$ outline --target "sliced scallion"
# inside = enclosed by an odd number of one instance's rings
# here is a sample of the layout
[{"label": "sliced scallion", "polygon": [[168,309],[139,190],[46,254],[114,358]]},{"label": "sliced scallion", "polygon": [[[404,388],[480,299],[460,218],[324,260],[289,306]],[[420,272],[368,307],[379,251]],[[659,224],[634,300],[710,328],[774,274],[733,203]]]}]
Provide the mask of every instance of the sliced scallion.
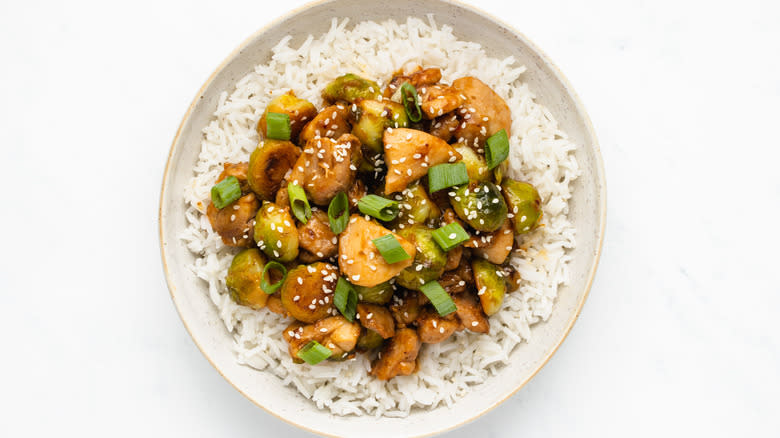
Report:
[{"label": "sliced scallion", "polygon": [[416,88],[408,82],[405,82],[401,87],[401,99],[409,119],[414,123],[421,121],[422,117],[422,111],[420,107],[420,100]]},{"label": "sliced scallion", "polygon": [[328,209],[328,216],[331,230],[335,234],[339,234],[345,230],[349,220],[349,211],[348,198],[344,192],[340,192],[330,202]]},{"label": "sliced scallion", "polygon": [[280,140],[289,140],[291,135],[291,125],[289,115],[284,113],[278,113],[270,112],[266,114],[266,134],[268,138]]},{"label": "sliced scallion", "polygon": [[315,365],[328,358],[332,355],[332,351],[316,341],[311,341],[296,353],[298,357],[311,365]]},{"label": "sliced scallion", "polygon": [[237,200],[241,197],[241,191],[240,184],[235,176],[229,176],[212,187],[211,192],[211,197],[213,205],[218,209],[221,209]]},{"label": "sliced scallion", "polygon": [[496,167],[508,157],[509,149],[509,143],[507,134],[504,128],[487,139],[487,144],[485,152],[486,161],[489,169],[492,169]]},{"label": "sliced scallion", "polygon": [[[280,288],[286,279],[287,271],[284,265],[275,261],[270,261],[264,266],[260,284],[261,289],[267,294],[273,294]],[[282,278],[278,281],[271,284],[270,273],[274,270],[281,273]]]},{"label": "sliced scallion", "polygon": [[436,165],[432,167],[428,170],[428,178],[429,192],[435,192],[442,189],[454,186],[468,183],[469,179],[466,165],[462,162],[456,163],[448,163]]},{"label": "sliced scallion", "polygon": [[436,281],[430,281],[419,288],[431,302],[439,314],[441,316],[445,316],[455,312],[457,308],[452,299],[440,284]]},{"label": "sliced scallion", "polygon": [[304,190],[301,186],[293,183],[288,183],[288,196],[292,211],[296,218],[305,225],[312,214],[310,206]]},{"label": "sliced scallion", "polygon": [[461,225],[456,222],[453,222],[437,229],[432,232],[432,239],[445,251],[449,251],[470,238],[469,234],[465,231]]},{"label": "sliced scallion", "polygon": [[339,277],[335,290],[333,300],[334,304],[341,313],[349,322],[353,322],[355,317],[358,298],[357,293],[351,284],[342,277]]},{"label": "sliced scallion", "polygon": [[359,210],[363,213],[384,221],[390,221],[396,218],[399,212],[398,202],[376,195],[371,194],[363,197],[359,200],[358,205]]},{"label": "sliced scallion", "polygon": [[379,251],[382,256],[388,264],[391,264],[412,258],[405,250],[397,239],[393,234],[387,234],[383,236],[372,240],[373,243]]}]

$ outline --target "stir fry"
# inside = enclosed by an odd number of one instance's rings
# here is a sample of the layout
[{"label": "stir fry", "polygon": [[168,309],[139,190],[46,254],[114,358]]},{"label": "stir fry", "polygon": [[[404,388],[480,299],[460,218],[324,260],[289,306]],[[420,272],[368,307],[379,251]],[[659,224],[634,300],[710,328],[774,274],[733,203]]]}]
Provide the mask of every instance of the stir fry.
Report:
[{"label": "stir fry", "polygon": [[382,380],[416,372],[422,345],[442,342],[460,330],[489,334],[491,316],[500,310],[506,294],[519,287],[520,277],[507,261],[516,244],[516,237],[538,227],[541,214],[541,197],[531,184],[506,177],[512,115],[505,101],[478,78],[464,77],[445,85],[439,68],[419,69],[411,74],[396,73],[383,90],[376,82],[348,73],[327,85],[321,93],[326,106],[320,110],[291,91],[272,100],[256,126],[261,141],[246,163],[227,163],[214,185],[206,216],[226,246],[244,248],[234,257],[225,280],[232,300],[253,309],[267,308],[292,320],[283,333],[294,362],[316,365],[326,359],[341,362],[364,352],[373,358],[371,374]]}]

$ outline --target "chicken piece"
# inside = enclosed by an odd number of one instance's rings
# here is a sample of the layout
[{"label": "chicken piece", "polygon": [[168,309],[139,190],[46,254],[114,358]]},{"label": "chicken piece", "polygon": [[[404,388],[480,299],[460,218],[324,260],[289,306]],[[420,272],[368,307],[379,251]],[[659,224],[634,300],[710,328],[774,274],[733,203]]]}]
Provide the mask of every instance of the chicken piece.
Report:
[{"label": "chicken piece", "polygon": [[390,264],[386,262],[374,244],[372,240],[392,233],[391,231],[382,226],[374,220],[368,221],[362,215],[355,214],[350,217],[349,223],[340,238],[339,251],[339,265],[342,272],[352,284],[369,287],[373,287],[394,277],[404,269],[412,264],[416,253],[415,245],[397,234],[392,232],[404,250],[410,255],[409,259]]},{"label": "chicken piece", "polygon": [[384,306],[376,304],[360,303],[357,306],[357,312],[361,324],[366,328],[374,331],[385,339],[392,338],[395,334],[395,326],[393,318],[389,310]]},{"label": "chicken piece", "polygon": [[410,375],[417,369],[416,361],[421,345],[419,337],[414,329],[404,328],[397,331],[396,335],[387,343],[387,345],[372,364],[371,374],[375,376],[380,380],[388,380],[398,375]]},{"label": "chicken piece", "polygon": [[462,105],[465,101],[460,92],[452,87],[440,85],[431,85],[433,86],[424,87],[420,89],[421,108],[425,117],[429,119],[434,119],[455,110]]},{"label": "chicken piece", "polygon": [[455,269],[459,266],[462,257],[463,251],[463,246],[458,246],[447,252],[447,260],[444,269],[445,272]]},{"label": "chicken piece", "polygon": [[274,202],[276,205],[285,207],[289,205],[289,195],[287,187],[287,182],[283,181],[279,190],[277,191]]},{"label": "chicken piece", "polygon": [[396,323],[399,328],[405,327],[413,323],[418,317],[421,310],[421,306],[419,298],[421,296],[417,291],[403,290],[403,292],[395,294],[389,308]]},{"label": "chicken piece", "polygon": [[504,262],[511,251],[515,242],[513,228],[510,220],[507,218],[500,228],[492,233],[482,233],[472,236],[464,245],[470,248],[474,248],[474,256],[481,257],[486,259],[492,263],[501,265]]},{"label": "chicken piece", "polygon": [[459,264],[456,269],[445,272],[439,280],[440,285],[451,295],[460,293],[474,286],[474,279],[471,264],[468,259],[468,257],[462,256]]},{"label": "chicken piece", "polygon": [[400,128],[385,131],[383,138],[384,143],[385,157],[388,167],[384,191],[386,195],[404,190],[411,183],[427,175],[429,167],[448,162],[454,162],[460,159],[461,155],[454,150],[451,146],[441,139],[424,132],[411,129]]},{"label": "chicken piece", "polygon": [[430,134],[440,138],[446,142],[448,142],[453,138],[454,132],[460,124],[456,114],[452,113],[448,113],[434,119],[431,123]]},{"label": "chicken piece", "polygon": [[482,333],[488,333],[490,328],[489,322],[482,309],[480,302],[470,293],[453,296],[452,298],[457,308],[456,314],[461,323],[464,328],[473,332]]},{"label": "chicken piece", "polygon": [[350,212],[354,212],[358,210],[358,203],[361,198],[367,195],[367,189],[365,184],[361,179],[356,179],[355,183],[351,186],[347,192],[349,208]]},{"label": "chicken piece", "polygon": [[446,316],[440,316],[437,312],[426,307],[422,311],[417,320],[418,332],[421,342],[433,344],[441,342],[451,336],[460,326],[458,321],[453,313]]},{"label": "chicken piece", "polygon": [[309,123],[305,125],[299,136],[300,144],[307,144],[313,139],[320,137],[324,137],[336,139],[347,133],[351,132],[351,127],[348,121],[349,114],[349,110],[344,104],[338,104],[327,107],[318,113]]},{"label": "chicken piece", "polygon": [[398,73],[393,77],[384,91],[383,94],[385,98],[391,98],[403,84],[403,83],[408,82],[416,88],[419,88],[432,85],[438,83],[442,77],[440,68],[429,68],[427,69],[421,69],[408,75],[398,74]]},{"label": "chicken piece", "polygon": [[446,271],[439,279],[439,283],[449,295],[455,295],[464,292],[470,288],[473,288],[474,283],[470,282],[467,282],[465,278],[461,277],[458,271]]},{"label": "chicken piece", "polygon": [[207,208],[207,216],[213,230],[219,234],[224,244],[229,246],[240,247],[249,247],[254,245],[253,235],[253,231],[255,220],[255,216],[260,207],[260,203],[254,193],[248,193],[237,200],[221,209],[217,209],[214,205],[210,203]]},{"label": "chicken piece", "polygon": [[356,322],[350,323],[341,315],[321,319],[313,324],[305,325],[294,323],[285,330],[283,336],[289,344],[289,353],[296,362],[301,361],[296,354],[311,341],[316,341],[332,351],[331,358],[339,358],[354,350],[361,331],[361,326]]},{"label": "chicken piece", "polygon": [[279,314],[283,316],[289,316],[289,314],[284,308],[281,301],[280,295],[278,292],[268,297],[266,304],[267,308],[274,313]]},{"label": "chicken piece", "polygon": [[248,162],[242,162],[238,163],[224,163],[223,167],[223,171],[219,176],[216,182],[220,182],[229,176],[234,176],[238,180],[243,194],[247,193],[251,190],[248,184],[247,178],[248,168],[249,167]]},{"label": "chicken piece", "polygon": [[477,149],[482,148],[486,139],[502,129],[506,130],[507,135],[511,136],[511,112],[505,101],[488,86],[478,79],[471,77],[464,77],[454,81],[452,87],[460,93],[466,100],[457,113],[460,123],[454,133],[455,137]]},{"label": "chicken piece", "polygon": [[357,164],[362,158],[359,140],[350,134],[344,134],[336,140],[329,138],[318,138],[309,140],[293,168],[288,180],[302,186],[313,203],[322,206],[327,207],[332,199],[340,192],[346,192],[353,184],[356,178]]},{"label": "chicken piece", "polygon": [[309,263],[315,260],[325,259],[336,255],[338,248],[338,241],[336,236],[331,230],[327,213],[321,210],[313,210],[312,215],[306,224],[298,224],[299,248],[302,250],[298,257],[302,257],[305,252],[309,257],[305,257],[305,262]]}]

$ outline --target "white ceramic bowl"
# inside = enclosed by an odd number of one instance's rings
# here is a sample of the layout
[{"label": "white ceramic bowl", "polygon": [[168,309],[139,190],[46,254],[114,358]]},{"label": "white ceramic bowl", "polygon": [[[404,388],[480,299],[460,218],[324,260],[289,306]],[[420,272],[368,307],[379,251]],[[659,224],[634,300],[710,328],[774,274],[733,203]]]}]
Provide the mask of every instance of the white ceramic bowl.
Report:
[{"label": "white ceramic bowl", "polygon": [[[604,234],[606,206],[603,164],[593,129],[582,105],[569,83],[545,55],[521,34],[502,22],[472,7],[451,1],[437,0],[395,0],[391,2],[371,2],[363,0],[330,0],[313,3],[276,20],[250,37],[223,62],[205,83],[186,112],[172,145],[164,176],[160,204],[160,237],[163,263],[171,296],[185,326],[204,355],[224,378],[249,399],[276,417],[309,431],[326,435],[352,437],[369,435],[375,437],[425,436],[452,429],[476,418],[500,404],[526,384],[551,357],[570,330],[587,297],[596,269]],[[237,80],[252,70],[253,66],[270,58],[270,49],[285,35],[293,35],[292,45],[300,44],[309,34],[318,35],[326,31],[333,17],[349,17],[351,23],[392,18],[401,21],[410,15],[421,16],[433,12],[438,23],[453,26],[456,37],[481,43],[490,56],[501,57],[512,55],[528,68],[523,78],[538,97],[537,101],[549,108],[563,129],[580,148],[575,153],[583,172],[574,184],[569,216],[577,230],[577,247],[572,253],[570,285],[561,289],[550,320],[533,327],[533,342],[520,345],[511,356],[511,364],[449,408],[414,411],[408,418],[338,417],[317,408],[293,389],[282,385],[277,377],[236,363],[231,339],[207,294],[205,283],[195,277],[187,267],[193,263],[193,256],[177,236],[185,227],[183,189],[191,177],[200,149],[202,128],[206,126],[215,110],[220,92],[233,88]]]}]

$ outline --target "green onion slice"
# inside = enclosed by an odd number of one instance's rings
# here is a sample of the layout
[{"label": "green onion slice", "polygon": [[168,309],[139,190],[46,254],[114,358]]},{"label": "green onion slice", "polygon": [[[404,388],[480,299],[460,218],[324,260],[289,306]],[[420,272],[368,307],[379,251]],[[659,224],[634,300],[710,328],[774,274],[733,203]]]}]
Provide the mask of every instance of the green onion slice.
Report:
[{"label": "green onion slice", "polygon": [[461,162],[452,164],[448,163],[436,165],[432,167],[428,170],[428,174],[429,192],[435,192],[442,189],[454,186],[468,183],[469,179],[467,169],[465,163]]},{"label": "green onion slice", "polygon": [[399,212],[398,202],[376,195],[371,194],[363,197],[359,200],[358,205],[359,210],[363,213],[384,221],[390,221],[396,218]]},{"label": "green onion slice", "polygon": [[401,99],[407,114],[410,120],[415,123],[421,121],[422,117],[422,111],[420,107],[420,99],[415,87],[408,82],[405,82],[401,87]]},{"label": "green onion slice", "polygon": [[454,312],[458,309],[449,295],[437,281],[431,281],[421,286],[420,289],[428,298],[436,309],[440,316],[445,316]]},{"label": "green onion slice", "polygon": [[388,264],[391,264],[412,258],[404,249],[393,234],[387,234],[383,236],[372,240],[373,243],[377,248],[382,256]]},{"label": "green onion slice", "polygon": [[335,234],[339,234],[345,230],[349,220],[349,208],[347,195],[343,192],[339,192],[331,201],[328,208],[328,216],[331,230]]},{"label": "green onion slice", "polygon": [[342,277],[339,277],[335,290],[333,300],[334,304],[341,313],[349,322],[353,322],[355,317],[358,298],[357,293],[351,284]]},{"label": "green onion slice", "polygon": [[509,149],[509,143],[507,134],[504,128],[487,139],[487,146],[485,151],[485,155],[488,167],[491,170],[497,166],[508,157]]},{"label": "green onion slice", "polygon": [[[270,261],[264,266],[261,278],[260,286],[264,293],[269,294],[269,295],[275,293],[282,285],[286,279],[287,271],[284,265],[275,261]],[[272,284],[269,276],[271,270],[275,270],[281,273],[282,277],[280,280]]]},{"label": "green onion slice", "polygon": [[268,138],[280,140],[289,140],[291,135],[291,125],[289,115],[284,113],[280,113],[268,112],[266,115],[266,134]]},{"label": "green onion slice", "polygon": [[445,251],[449,251],[466,241],[470,238],[469,234],[465,231],[461,225],[456,222],[454,222],[436,229],[432,233],[432,239]]},{"label": "green onion slice", "polygon": [[217,209],[221,209],[241,198],[241,189],[240,184],[235,176],[229,176],[212,187],[211,192],[211,196],[212,202]]},{"label": "green onion slice", "polygon": [[332,351],[316,341],[311,341],[296,353],[298,357],[311,365],[315,365],[328,358],[332,355]]},{"label": "green onion slice", "polygon": [[311,208],[303,188],[297,184],[289,183],[288,186],[288,192],[289,200],[293,214],[301,223],[306,224],[308,220],[312,215]]}]

